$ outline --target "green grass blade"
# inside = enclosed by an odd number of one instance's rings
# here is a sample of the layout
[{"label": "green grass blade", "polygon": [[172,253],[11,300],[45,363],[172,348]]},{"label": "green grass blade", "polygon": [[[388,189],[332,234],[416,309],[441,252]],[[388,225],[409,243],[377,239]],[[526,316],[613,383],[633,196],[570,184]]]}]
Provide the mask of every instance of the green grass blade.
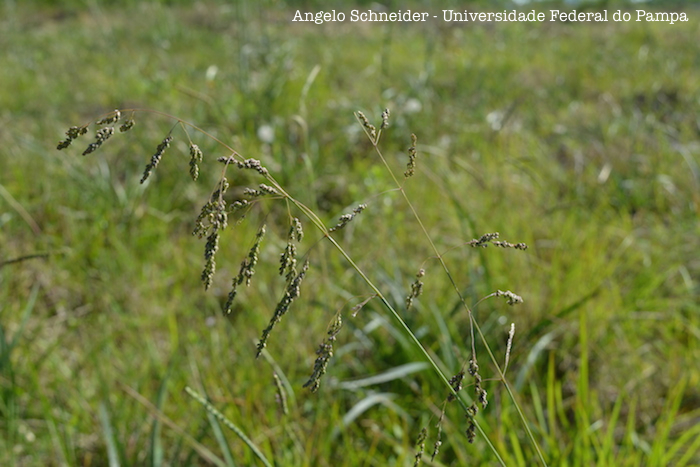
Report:
[{"label": "green grass blade", "polygon": [[[150,439],[150,445],[151,467],[160,467],[163,463],[164,455],[161,437],[162,427],[162,421],[158,418],[154,418]],[[170,375],[170,367],[161,382],[156,399],[155,407],[160,411],[161,411],[165,401],[167,393],[167,385]]]},{"label": "green grass blade", "polygon": [[218,418],[209,411],[207,411],[208,419],[211,427],[220,449],[222,453],[227,466],[231,467],[235,467],[236,465],[228,443],[224,433],[219,422]]},{"label": "green grass blade", "polygon": [[114,433],[111,419],[105,404],[102,401],[99,406],[99,416],[102,427],[104,440],[106,445],[108,456],[108,462],[110,467],[119,467],[120,464],[117,445],[115,441]]},{"label": "green grass blade", "polygon": [[251,450],[266,467],[270,467],[273,465],[270,462],[261,451],[245,434],[242,430],[229,420],[198,393],[187,386],[185,390],[191,397],[204,406],[207,411],[221,421],[226,426],[234,432]]},{"label": "green grass blade", "polygon": [[429,364],[422,362],[413,362],[392,368],[382,373],[365,378],[349,381],[339,383],[338,386],[343,389],[354,390],[364,387],[375,385],[402,378],[414,373],[422,371],[429,368]]}]

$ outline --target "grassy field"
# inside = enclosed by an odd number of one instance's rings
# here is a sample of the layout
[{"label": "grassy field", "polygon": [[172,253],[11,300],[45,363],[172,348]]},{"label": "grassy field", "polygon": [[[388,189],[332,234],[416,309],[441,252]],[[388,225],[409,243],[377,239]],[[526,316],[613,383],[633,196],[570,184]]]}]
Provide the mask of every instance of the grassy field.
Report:
[{"label": "grassy field", "polygon": [[[427,427],[423,462],[428,465],[500,465],[605,466],[700,465],[700,166],[700,9],[679,5],[692,20],[671,25],[663,23],[356,24],[292,23],[290,7],[266,0],[254,6],[211,2],[188,4],[66,2],[64,6],[3,3],[0,24],[0,418],[0,465],[264,465],[295,466],[414,465],[420,431]],[[219,241],[216,276],[207,292],[200,281],[206,240],[192,235],[198,213],[219,184],[227,144],[245,158],[258,158],[301,209],[284,196],[262,197],[244,215],[232,213]],[[278,271],[292,216],[300,218],[306,235],[297,246],[299,263],[311,261],[299,296],[271,334],[265,352],[256,360],[256,346],[287,286]],[[150,109],[155,111],[123,111],[121,123],[133,115],[135,128],[115,135],[93,154],[80,156],[93,138],[93,130],[59,153],[55,146],[70,126],[91,123],[115,109]],[[444,404],[449,392],[443,381],[466,369],[475,352],[489,404],[474,417],[480,431],[470,445],[464,408],[475,399],[475,378],[467,373],[459,401]],[[268,227],[251,287],[240,287],[230,315],[222,313],[231,286],[263,223]],[[344,320],[325,374],[315,394],[303,386],[313,371],[317,350],[338,313]],[[228,202],[244,198],[244,188],[267,183],[256,171],[228,168]],[[330,228],[362,202],[369,207],[332,236],[354,262],[356,270],[306,214]],[[376,149],[353,114],[359,109],[379,128],[383,109],[392,111]],[[466,243],[490,232],[529,249],[473,248]],[[147,163],[172,129],[173,141],[147,183],[139,183]],[[203,150],[198,181],[189,178],[189,138]],[[403,182],[412,132],[418,137],[416,175]],[[421,267],[423,291],[408,311],[404,302]],[[499,290],[516,292],[525,302],[512,308],[500,297],[479,300]],[[207,398],[238,432],[185,391],[186,386]],[[439,368],[438,373],[387,306],[393,307]],[[516,329],[505,377],[501,376],[511,322]],[[385,305],[358,273],[359,269],[381,292]],[[177,117],[202,129],[209,136],[177,123]],[[473,336],[475,321],[485,339]],[[442,4],[417,9],[441,11]],[[437,439],[441,451],[430,460]]]}]

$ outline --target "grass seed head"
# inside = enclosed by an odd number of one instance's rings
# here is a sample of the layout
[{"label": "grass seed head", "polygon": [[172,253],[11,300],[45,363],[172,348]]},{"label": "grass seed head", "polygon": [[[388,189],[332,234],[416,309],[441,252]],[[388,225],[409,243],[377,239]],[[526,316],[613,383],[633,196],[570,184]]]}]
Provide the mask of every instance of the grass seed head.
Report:
[{"label": "grass seed head", "polygon": [[250,169],[255,170],[263,176],[267,176],[269,173],[268,169],[262,166],[261,161],[254,159],[247,159],[243,161],[240,161],[233,156],[233,155],[226,157],[219,157],[217,161],[225,164],[229,164],[236,165],[240,169]]},{"label": "grass seed head", "polygon": [[382,119],[382,123],[379,130],[383,130],[389,127],[389,120],[390,112],[388,108],[386,108],[382,113],[381,115]]},{"label": "grass seed head", "polygon": [[238,275],[233,278],[231,291],[229,293],[227,301],[224,307],[224,314],[230,314],[232,310],[232,305],[236,295],[237,295],[237,287],[244,282],[247,287],[251,285],[251,280],[255,273],[255,266],[257,265],[259,258],[259,253],[262,240],[266,232],[266,226],[262,225],[257,234],[255,242],[253,246],[250,250],[246,259],[242,263]]},{"label": "grass seed head", "polygon": [[115,109],[109,116],[101,119],[96,122],[96,125],[100,125],[113,124],[119,121],[121,114],[119,110]]},{"label": "grass seed head", "polygon": [[499,290],[496,292],[496,296],[502,296],[506,298],[508,305],[514,306],[513,305],[524,303],[522,297],[510,291],[503,291]]},{"label": "grass seed head", "polygon": [[356,114],[362,125],[367,131],[369,135],[372,142],[376,142],[377,132],[376,127],[370,123],[368,119],[363,112],[357,110]]},{"label": "grass seed head", "polygon": [[67,148],[71,144],[73,140],[78,138],[81,135],[85,134],[88,130],[87,126],[78,127],[74,126],[69,128],[66,132],[67,138],[64,140],[58,143],[57,149],[60,150]]},{"label": "grass seed head", "polygon": [[216,268],[215,256],[218,249],[219,233],[216,231],[207,237],[207,241],[204,254],[205,258],[205,266],[201,275],[201,279],[206,289],[210,287]]},{"label": "grass seed head", "polygon": [[134,126],[135,122],[133,118],[129,118],[119,127],[119,131],[123,133],[128,131]]},{"label": "grass seed head", "polygon": [[415,444],[419,448],[414,457],[415,460],[413,465],[416,467],[421,463],[422,457],[424,453],[425,446],[425,442],[427,438],[427,429],[428,428],[424,427],[419,434]]},{"label": "grass seed head", "polygon": [[[465,374],[464,370],[462,370],[459,372],[449,380],[449,382],[453,389],[455,393],[459,392],[463,386],[463,381]],[[448,402],[456,400],[456,396],[454,394],[450,393],[447,398]]]},{"label": "grass seed head", "polygon": [[415,171],[416,163],[417,152],[416,148],[417,144],[417,138],[415,134],[411,134],[411,145],[408,150],[409,161],[407,164],[407,168],[404,173],[404,177],[408,178],[414,175]]},{"label": "grass seed head", "polygon": [[189,163],[190,169],[189,173],[193,181],[195,181],[198,179],[199,171],[199,164],[202,162],[203,156],[201,149],[195,144],[190,144],[189,150],[191,158]]},{"label": "grass seed head", "polygon": [[343,324],[342,320],[342,316],[339,312],[330,324],[327,332],[327,336],[319,346],[316,352],[317,356],[312,374],[308,381],[302,387],[308,387],[312,392],[316,392],[320,386],[320,379],[326,372],[329,360],[333,355],[333,343],[337,340],[337,336],[341,329]]},{"label": "grass seed head", "polygon": [[84,156],[93,152],[99,148],[102,144],[114,134],[114,127],[105,127],[97,130],[95,138],[96,138],[95,142],[89,144],[86,150],[82,154]]},{"label": "grass seed head", "polygon": [[473,247],[487,247],[489,242],[498,238],[500,233],[496,232],[494,233],[487,233],[481,236],[478,240],[476,238],[467,243]]},{"label": "grass seed head", "polygon": [[275,326],[287,312],[291,304],[300,294],[300,285],[304,278],[309,267],[309,261],[307,259],[298,275],[293,278],[288,285],[283,297],[278,304],[269,322],[267,327],[263,330],[261,338],[257,345],[257,351],[256,358],[259,357],[265,347],[266,347],[269,336]]},{"label": "grass seed head", "polygon": [[279,274],[282,275],[286,274],[286,278],[288,282],[297,274],[296,267],[297,262],[296,257],[297,249],[295,243],[301,241],[303,234],[301,222],[295,216],[292,220],[288,235],[288,240],[284,251],[280,256],[280,265]]},{"label": "grass seed head", "polygon": [[355,216],[363,211],[368,206],[365,204],[361,204],[356,207],[351,214],[345,214],[339,217],[339,222],[328,231],[331,232],[344,228],[347,224],[353,220]]},{"label": "grass seed head", "polygon": [[407,309],[410,309],[413,303],[414,298],[416,298],[422,294],[423,288],[423,283],[420,279],[425,275],[425,269],[420,269],[416,275],[416,280],[412,283],[411,288],[411,293],[407,296],[406,301]]},{"label": "grass seed head", "polygon": [[279,193],[275,188],[264,184],[260,184],[258,190],[249,188],[245,189],[243,194],[246,196],[253,197],[253,198],[260,197],[267,195],[278,195]]},{"label": "grass seed head", "polygon": [[152,172],[158,165],[165,151],[169,146],[173,138],[171,135],[168,135],[158,146],[156,150],[149,163],[147,164],[140,182],[142,184],[147,180]]}]

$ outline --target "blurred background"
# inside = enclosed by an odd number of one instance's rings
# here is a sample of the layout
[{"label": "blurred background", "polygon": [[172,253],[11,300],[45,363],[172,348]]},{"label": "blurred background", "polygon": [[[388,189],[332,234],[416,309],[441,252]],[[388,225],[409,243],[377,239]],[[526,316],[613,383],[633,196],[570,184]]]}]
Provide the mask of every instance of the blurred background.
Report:
[{"label": "blurred background", "polygon": [[[0,465],[262,465],[248,446],[183,391],[188,385],[205,396],[277,465],[413,465],[418,433],[428,426],[427,465],[496,465],[483,437],[468,445],[464,414],[452,403],[442,424],[441,453],[429,460],[446,391],[415,351],[380,304],[370,301],[353,319],[350,309],[372,293],[308,221],[299,251],[312,261],[300,298],[271,335],[265,358],[255,359],[256,344],[286,286],[276,272],[294,210],[277,200],[264,200],[222,232],[213,287],[205,292],[200,282],[205,242],[191,235],[195,220],[222,173],[216,158],[230,155],[211,138],[188,127],[187,135],[170,115],[194,124],[247,157],[260,159],[290,194],[317,212],[329,227],[361,202],[370,207],[335,237],[392,302],[447,374],[456,374],[470,356],[469,320],[421,231],[352,113],[361,109],[378,127],[383,108],[392,110],[380,147],[394,173],[404,173],[412,132],[418,137],[418,168],[405,189],[470,306],[497,290],[511,290],[525,299],[517,308],[491,298],[473,309],[495,355],[503,361],[510,323],[516,326],[507,377],[549,465],[697,465],[700,461],[700,333],[699,273],[700,141],[700,11],[696,2],[485,2],[360,2],[280,1],[241,2],[121,1],[3,2],[0,30]],[[514,23],[292,23],[295,11],[341,10],[464,11],[547,10],[686,12],[688,22]],[[507,465],[536,465],[537,458],[509,398],[477,344],[490,404],[477,419]],[[55,147],[70,126],[87,124],[116,109],[155,109],[134,114],[135,128],[115,135],[93,154],[82,156],[94,129],[60,153]],[[231,283],[263,222],[269,227],[252,286],[239,292],[232,315],[221,314]],[[345,323],[318,393],[303,389],[330,321],[340,311]],[[528,251],[469,248],[464,242],[497,231],[503,240],[528,243]],[[175,138],[148,183],[138,184],[146,164],[170,130]],[[229,171],[232,200],[262,181],[247,171]],[[407,312],[403,303],[419,268],[426,269],[424,293]],[[189,179],[188,137],[204,152],[199,181]],[[278,402],[273,373],[279,374],[289,407],[286,414]]]}]

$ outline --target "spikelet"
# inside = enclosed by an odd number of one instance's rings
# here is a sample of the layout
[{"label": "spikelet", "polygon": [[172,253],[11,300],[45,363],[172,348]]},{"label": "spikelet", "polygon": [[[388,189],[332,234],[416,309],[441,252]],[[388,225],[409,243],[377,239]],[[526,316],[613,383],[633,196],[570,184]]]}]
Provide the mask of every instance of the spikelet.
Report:
[{"label": "spikelet", "polygon": [[237,293],[237,287],[244,282],[247,287],[249,287],[253,276],[255,273],[255,267],[258,261],[261,242],[266,232],[266,227],[264,224],[256,235],[256,240],[247,257],[242,263],[238,274],[232,281],[232,288],[229,293],[227,301],[224,307],[224,312],[227,314],[231,313],[233,302]]},{"label": "spikelet", "polygon": [[404,173],[404,177],[408,178],[414,175],[415,172],[417,153],[416,147],[417,143],[417,138],[415,134],[411,134],[411,145],[408,150],[409,161],[407,164],[407,168]]},{"label": "spikelet", "polygon": [[514,306],[513,305],[524,303],[522,297],[510,291],[505,291],[497,290],[499,291],[495,292],[495,296],[502,296],[506,298],[508,305]]},{"label": "spikelet", "polygon": [[99,148],[102,144],[114,134],[114,127],[105,127],[98,130],[95,135],[96,141],[88,145],[88,146],[82,154],[84,156],[93,152]]},{"label": "spikelet", "polygon": [[67,138],[64,140],[58,143],[57,149],[60,150],[67,148],[71,144],[73,140],[78,138],[81,135],[85,134],[88,130],[87,126],[78,127],[74,126],[69,128],[66,132]]},{"label": "spikelet", "polygon": [[466,243],[474,247],[487,247],[490,241],[495,247],[508,248],[512,248],[521,250],[525,250],[529,247],[524,243],[520,243],[514,244],[504,241],[495,241],[499,236],[498,232],[493,233],[488,233],[481,236],[478,240],[474,239]]},{"label": "spikelet", "polygon": [[[463,386],[463,381],[465,374],[464,370],[461,370],[449,380],[450,385],[455,393],[459,392]],[[447,401],[450,402],[456,400],[455,394],[451,393],[448,396]]]},{"label": "spikelet", "polygon": [[356,208],[355,208],[351,214],[345,214],[340,217],[338,223],[333,227],[329,229],[329,233],[344,228],[347,224],[353,220],[355,216],[363,211],[368,206],[365,204],[361,204]]},{"label": "spikelet", "polygon": [[169,146],[173,138],[171,135],[168,135],[158,146],[156,150],[149,163],[147,164],[140,182],[142,184],[146,181],[154,169],[156,168],[160,161],[164,152]]},{"label": "spikelet", "polygon": [[115,109],[109,116],[101,119],[96,122],[96,125],[100,125],[113,124],[119,121],[121,114],[119,110]]},{"label": "spikelet", "polygon": [[316,392],[320,386],[320,379],[326,372],[328,363],[333,354],[333,344],[336,340],[339,332],[342,327],[342,317],[340,313],[338,313],[333,320],[330,325],[327,332],[327,336],[316,351],[317,357],[315,361],[312,375],[302,387],[309,387],[312,392]]},{"label": "spikelet", "polygon": [[254,198],[263,196],[268,195],[278,195],[279,193],[275,188],[264,184],[260,184],[258,189],[245,188],[243,195]]},{"label": "spikelet", "polygon": [[356,114],[357,117],[360,121],[363,126],[366,130],[372,142],[376,143],[377,133],[376,127],[370,123],[367,117],[361,111],[357,111]]},{"label": "spikelet", "polygon": [[274,327],[288,311],[291,304],[295,299],[299,297],[300,291],[300,285],[304,278],[309,267],[309,263],[307,259],[298,275],[294,277],[292,281],[288,285],[284,295],[278,304],[268,325],[262,332],[262,336],[257,345],[257,351],[256,358],[259,357],[266,345],[270,334]]},{"label": "spikelet", "polygon": [[192,233],[200,238],[207,237],[207,241],[204,254],[205,260],[205,266],[201,275],[201,279],[206,289],[210,287],[216,268],[215,255],[218,250],[219,230],[223,230],[227,225],[228,215],[226,207],[226,202],[223,195],[229,186],[227,179],[223,178],[219,184],[219,188],[215,190],[210,199],[202,208],[198,217],[195,222],[195,228]]},{"label": "spikelet", "polygon": [[421,463],[425,448],[425,442],[427,438],[427,429],[428,428],[424,427],[419,434],[417,439],[415,445],[418,446],[418,450],[414,456],[414,462],[413,466],[416,467]]},{"label": "spikelet", "polygon": [[296,267],[297,262],[296,257],[296,243],[300,242],[303,236],[303,231],[301,221],[295,217],[292,221],[289,231],[287,244],[284,251],[280,256],[280,262],[279,275],[285,275],[288,282],[297,274]]},{"label": "spikelet", "polygon": [[390,112],[388,108],[386,108],[382,113],[381,115],[382,119],[382,123],[380,126],[380,130],[383,130],[389,127],[389,120]]},{"label": "spikelet", "polygon": [[236,165],[240,169],[251,169],[256,171],[262,175],[266,177],[269,173],[267,168],[263,167],[260,161],[255,159],[247,159],[242,162],[238,160],[232,155],[232,156],[218,158],[217,161],[227,164],[231,164]]},{"label": "spikelet", "polygon": [[425,274],[425,270],[421,268],[416,275],[416,280],[412,283],[411,288],[411,293],[407,296],[406,300],[406,304],[407,310],[411,308],[414,299],[421,295],[423,290],[423,283],[421,279]]},{"label": "spikelet", "polygon": [[119,131],[123,133],[129,131],[134,126],[135,122],[133,118],[128,118],[130,119],[125,120],[123,124],[119,127]]},{"label": "spikelet", "polygon": [[189,172],[191,177],[193,181],[197,181],[199,174],[199,164],[202,162],[203,156],[201,149],[195,144],[190,144],[189,148],[190,156],[190,160],[189,164],[190,168]]}]

